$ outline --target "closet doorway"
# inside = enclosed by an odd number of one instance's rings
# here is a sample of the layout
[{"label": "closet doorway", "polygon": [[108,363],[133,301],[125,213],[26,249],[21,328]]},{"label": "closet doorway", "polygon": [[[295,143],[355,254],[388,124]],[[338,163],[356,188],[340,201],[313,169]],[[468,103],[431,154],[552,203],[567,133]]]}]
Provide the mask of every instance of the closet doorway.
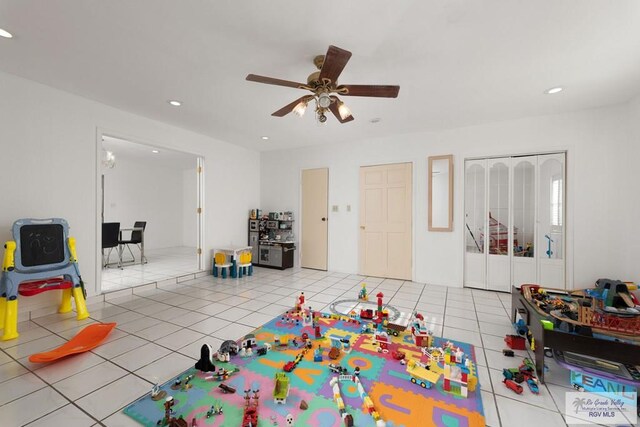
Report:
[{"label": "closet doorway", "polygon": [[464,286],[506,292],[510,292],[511,286],[518,286],[524,283],[535,283],[550,287],[565,288],[565,222],[566,178],[565,153],[478,159],[465,160],[465,240]]},{"label": "closet doorway", "polygon": [[360,275],[408,280],[412,280],[412,215],[413,211],[412,202],[412,162],[386,165],[360,167],[360,192],[359,269]]}]

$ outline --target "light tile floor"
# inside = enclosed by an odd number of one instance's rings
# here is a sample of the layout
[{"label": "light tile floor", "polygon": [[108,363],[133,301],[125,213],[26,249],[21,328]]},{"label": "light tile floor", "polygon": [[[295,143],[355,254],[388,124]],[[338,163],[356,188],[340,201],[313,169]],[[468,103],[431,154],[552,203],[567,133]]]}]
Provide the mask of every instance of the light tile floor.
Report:
[{"label": "light tile floor", "polygon": [[[114,265],[102,270],[102,291],[106,292],[133,287],[177,277],[190,273],[198,272],[196,249],[188,247],[172,247],[145,251],[146,264],[124,264],[121,269]],[[125,249],[123,256],[124,261],[131,260],[130,252]],[[139,250],[133,246],[130,246],[137,260],[139,260]],[[114,250],[111,255],[111,263],[117,259],[117,255]]]},{"label": "light tile floor", "polygon": [[[308,304],[317,309],[328,310],[328,304],[335,299],[355,298],[364,280],[371,295],[383,291],[386,301],[408,311],[416,309],[424,315],[437,334],[475,344],[486,420],[489,426],[566,426],[563,416],[564,392],[570,391],[568,372],[549,361],[548,384],[542,385],[539,397],[526,391],[519,397],[501,384],[502,367],[516,367],[522,358],[508,358],[501,355],[504,334],[511,331],[509,317],[510,295],[492,292],[439,286],[302,269],[279,271],[256,268],[253,276],[240,279],[218,279],[208,276],[186,282],[152,288],[134,289],[133,293],[88,306],[92,317],[87,322],[117,322],[118,326],[103,344],[91,352],[48,365],[36,365],[27,361],[30,354],[50,349],[63,343],[79,329],[78,322],[63,315],[49,315],[19,324],[20,339],[0,343],[0,426],[132,426],[137,424],[121,413],[122,407],[148,392],[155,381],[164,382],[190,367],[199,356],[200,345],[210,343],[215,350],[224,339],[236,339],[291,307],[298,292],[304,291]],[[525,356],[528,352],[518,352],[518,356]]]}]

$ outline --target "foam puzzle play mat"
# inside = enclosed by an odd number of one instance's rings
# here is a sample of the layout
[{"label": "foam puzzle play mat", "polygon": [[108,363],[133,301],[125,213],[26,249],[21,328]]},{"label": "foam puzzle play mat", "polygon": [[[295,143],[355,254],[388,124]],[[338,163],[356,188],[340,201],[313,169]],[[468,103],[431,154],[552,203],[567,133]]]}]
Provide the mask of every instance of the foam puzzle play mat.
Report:
[{"label": "foam puzzle play mat", "polygon": [[126,414],[145,426],[306,426],[317,427],[340,426],[435,426],[460,427],[485,425],[479,384],[476,371],[474,347],[469,344],[436,337],[427,329],[422,315],[415,313],[390,320],[389,313],[382,305],[382,294],[378,294],[378,309],[364,309],[344,315],[321,313],[305,307],[303,294],[293,308],[237,341],[224,341],[218,350],[203,344],[199,360],[195,366],[164,384],[154,386],[152,392],[124,408]]}]

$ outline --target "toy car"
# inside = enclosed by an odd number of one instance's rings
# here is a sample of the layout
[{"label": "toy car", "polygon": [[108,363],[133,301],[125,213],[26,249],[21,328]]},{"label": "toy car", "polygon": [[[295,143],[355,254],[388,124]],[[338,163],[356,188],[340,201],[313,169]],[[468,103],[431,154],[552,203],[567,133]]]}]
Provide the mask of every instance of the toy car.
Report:
[{"label": "toy car", "polygon": [[536,382],[531,378],[530,377],[527,381],[527,385],[528,385],[531,392],[535,394],[539,394],[539,388]]},{"label": "toy car", "polygon": [[406,356],[404,352],[397,350],[399,351],[392,351],[392,357],[396,360],[403,360],[405,357]]},{"label": "toy car", "polygon": [[328,366],[331,371],[338,374],[342,374],[346,373],[347,369],[342,367],[342,366],[332,363],[331,362]]},{"label": "toy car", "polygon": [[502,351],[504,356],[510,357],[514,357],[514,351],[510,349],[503,349]]},{"label": "toy car", "polygon": [[296,363],[293,361],[289,361],[284,365],[283,370],[286,372],[290,372],[296,367]]},{"label": "toy car", "polygon": [[222,383],[218,386],[225,394],[228,393],[235,393],[236,391],[236,389],[223,383]]},{"label": "toy car", "polygon": [[503,382],[507,388],[511,389],[513,391],[517,394],[522,394],[523,390],[522,386],[511,380],[504,378]]},{"label": "toy car", "polygon": [[373,319],[373,316],[374,314],[372,309],[362,309],[360,312],[360,317],[363,319]]}]

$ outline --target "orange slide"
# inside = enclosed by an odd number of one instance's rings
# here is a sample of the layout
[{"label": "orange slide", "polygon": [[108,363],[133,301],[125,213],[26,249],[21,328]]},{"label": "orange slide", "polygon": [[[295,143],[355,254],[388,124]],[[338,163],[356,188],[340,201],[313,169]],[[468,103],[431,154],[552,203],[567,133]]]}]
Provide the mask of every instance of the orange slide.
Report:
[{"label": "orange slide", "polygon": [[33,363],[45,363],[54,361],[67,356],[88,351],[98,346],[110,333],[117,324],[115,323],[91,324],[83,329],[69,341],[61,346],[53,350],[47,352],[34,354],[29,357],[29,361]]}]

